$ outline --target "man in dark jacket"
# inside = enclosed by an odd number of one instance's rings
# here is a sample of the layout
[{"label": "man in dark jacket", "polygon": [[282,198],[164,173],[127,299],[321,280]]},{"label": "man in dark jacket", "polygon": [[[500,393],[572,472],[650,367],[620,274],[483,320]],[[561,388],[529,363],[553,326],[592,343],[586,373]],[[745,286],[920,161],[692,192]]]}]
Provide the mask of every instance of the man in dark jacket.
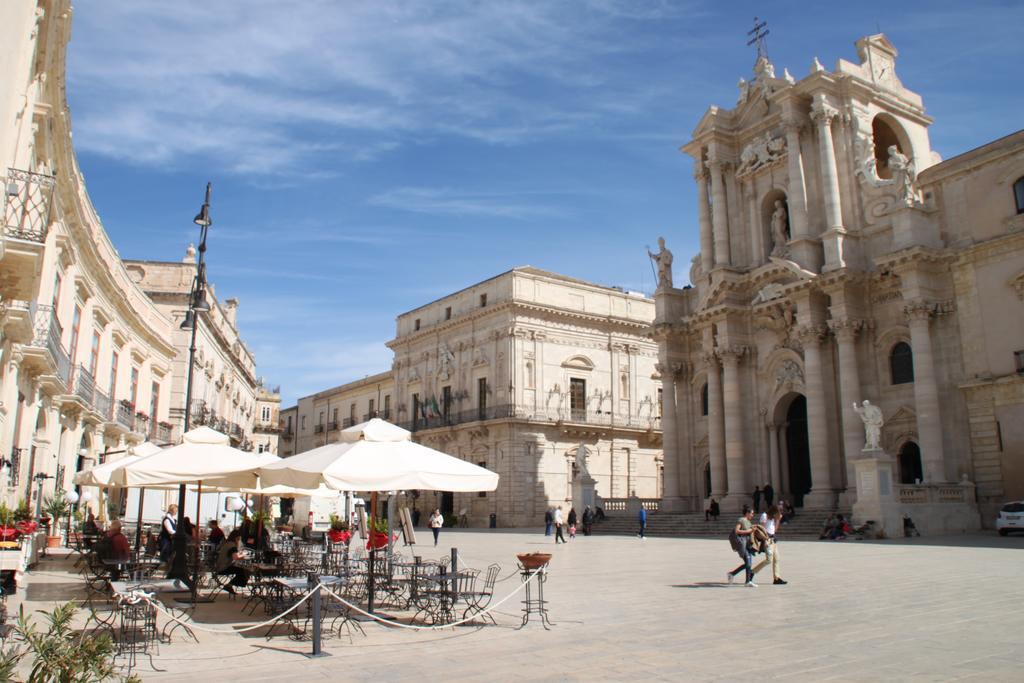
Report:
[{"label": "man in dark jacket", "polygon": [[586,506],[582,515],[583,533],[587,536],[591,535],[591,530],[594,519],[594,514],[589,505]]},{"label": "man in dark jacket", "polygon": [[554,519],[553,513],[550,507],[545,511],[545,536],[551,536]]},{"label": "man in dark jacket", "polygon": [[763,490],[763,494],[765,502],[766,507],[771,507],[774,501],[774,489],[770,483],[766,483]]}]

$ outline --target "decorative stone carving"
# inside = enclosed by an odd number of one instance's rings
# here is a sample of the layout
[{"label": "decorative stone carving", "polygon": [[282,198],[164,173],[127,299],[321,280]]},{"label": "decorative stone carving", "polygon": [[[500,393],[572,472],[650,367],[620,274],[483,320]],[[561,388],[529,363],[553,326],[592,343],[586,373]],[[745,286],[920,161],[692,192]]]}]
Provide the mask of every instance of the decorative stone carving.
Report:
[{"label": "decorative stone carving", "polygon": [[473,357],[472,364],[475,368],[475,366],[487,365],[488,363],[486,352],[483,348],[479,347],[475,347],[473,351]]},{"label": "decorative stone carving", "polygon": [[912,321],[919,320],[929,320],[934,313],[935,309],[934,305],[925,301],[915,301],[907,304],[904,308],[904,313],[908,319]]},{"label": "decorative stone carving", "polygon": [[860,406],[853,402],[853,408],[863,421],[865,430],[865,442],[864,451],[876,450],[880,450],[880,443],[881,429],[884,424],[884,420],[880,409],[865,399]]},{"label": "decorative stone carving", "polygon": [[786,157],[786,141],[784,137],[772,138],[770,133],[766,132],[765,134],[746,145],[743,149],[740,156],[740,163],[736,171],[736,176],[743,176],[778,163]]},{"label": "decorative stone carving", "polygon": [[804,375],[801,367],[794,361],[788,359],[783,361],[776,372],[776,385],[791,384],[804,384]]},{"label": "decorative stone carving", "polygon": [[763,286],[758,292],[750,304],[754,305],[770,301],[777,299],[783,296],[784,284],[776,282],[772,282]]},{"label": "decorative stone carving", "polygon": [[[916,168],[914,162],[906,157],[894,144],[888,147],[888,159],[886,165],[893,177],[886,179],[880,178],[877,174],[877,164],[871,139],[866,137],[860,137],[856,145],[860,159],[857,174],[864,183],[874,188],[894,188],[896,200],[899,204],[907,206],[921,206],[916,185]],[[872,213],[887,213],[891,208],[891,204],[885,204]]]},{"label": "decorative stone carving", "polygon": [[454,355],[445,344],[439,349],[438,356],[438,368],[437,375],[440,380],[447,381],[450,377],[453,363],[455,359]]},{"label": "decorative stone carving", "polygon": [[1024,302],[1024,271],[1021,272],[1008,283],[1016,292],[1018,297]]},{"label": "decorative stone carving", "polygon": [[652,261],[656,264],[658,276],[658,288],[673,288],[672,273],[672,267],[673,257],[672,253],[665,245],[665,241],[663,237],[658,237],[659,251],[657,254],[653,253],[648,249],[648,254]]},{"label": "decorative stone carving", "polygon": [[827,330],[826,326],[818,324],[800,326],[795,331],[796,336],[802,345],[806,346],[811,344],[816,345],[820,343],[825,337]]},{"label": "decorative stone carving", "polygon": [[855,319],[839,319],[829,321],[829,327],[836,336],[841,339],[854,339],[864,325],[864,321]]}]

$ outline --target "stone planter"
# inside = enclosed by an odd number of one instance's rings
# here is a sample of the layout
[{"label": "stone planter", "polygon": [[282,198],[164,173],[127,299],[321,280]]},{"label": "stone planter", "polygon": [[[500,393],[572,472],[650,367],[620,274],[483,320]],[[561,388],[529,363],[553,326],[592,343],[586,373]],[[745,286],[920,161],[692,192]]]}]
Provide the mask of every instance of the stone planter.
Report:
[{"label": "stone planter", "polygon": [[46,538],[46,548],[49,549],[56,548],[60,548],[62,544],[62,537],[58,535],[59,536],[49,536],[49,534]]}]

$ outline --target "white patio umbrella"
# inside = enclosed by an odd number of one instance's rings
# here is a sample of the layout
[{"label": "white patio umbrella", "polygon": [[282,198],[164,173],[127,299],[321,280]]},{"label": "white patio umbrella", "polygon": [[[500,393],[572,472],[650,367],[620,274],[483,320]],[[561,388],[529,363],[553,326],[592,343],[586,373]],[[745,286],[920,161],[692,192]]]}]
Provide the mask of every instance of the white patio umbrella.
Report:
[{"label": "white patio umbrella", "polygon": [[260,477],[262,486],[283,485],[306,489],[314,489],[322,485],[338,491],[361,491],[434,490],[460,492],[492,491],[496,489],[499,478],[497,473],[413,442],[410,432],[375,417],[367,422],[342,430],[340,442],[327,445],[260,467]]},{"label": "white patio umbrella", "polygon": [[181,444],[139,459],[117,470],[112,478],[115,485],[141,487],[168,484],[199,484],[233,490],[257,486],[257,470],[260,466],[278,460],[277,456],[269,453],[257,454],[247,452],[231,447],[229,437],[203,425],[186,433]]},{"label": "white patio umbrella", "polygon": [[158,446],[148,441],[126,449],[129,454],[120,459],[103,463],[75,474],[73,481],[76,485],[85,486],[107,487],[115,485],[113,481],[115,474],[122,468],[146,456],[152,455],[162,449]]}]

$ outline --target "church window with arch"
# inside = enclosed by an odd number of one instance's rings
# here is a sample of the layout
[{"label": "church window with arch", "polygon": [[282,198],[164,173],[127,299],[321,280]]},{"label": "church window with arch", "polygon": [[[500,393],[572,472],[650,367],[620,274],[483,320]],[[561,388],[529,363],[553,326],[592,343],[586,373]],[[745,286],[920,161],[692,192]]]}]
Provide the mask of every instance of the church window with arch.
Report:
[{"label": "church window with arch", "polygon": [[1024,214],[1024,175],[1014,183],[1013,187],[1016,210],[1017,215]]},{"label": "church window with arch", "polygon": [[708,384],[704,383],[701,389],[701,415],[706,417],[709,413],[709,405]]},{"label": "church window with arch", "polygon": [[914,383],[913,356],[911,347],[905,342],[900,342],[893,346],[889,357],[891,381],[893,385],[910,383]]}]

